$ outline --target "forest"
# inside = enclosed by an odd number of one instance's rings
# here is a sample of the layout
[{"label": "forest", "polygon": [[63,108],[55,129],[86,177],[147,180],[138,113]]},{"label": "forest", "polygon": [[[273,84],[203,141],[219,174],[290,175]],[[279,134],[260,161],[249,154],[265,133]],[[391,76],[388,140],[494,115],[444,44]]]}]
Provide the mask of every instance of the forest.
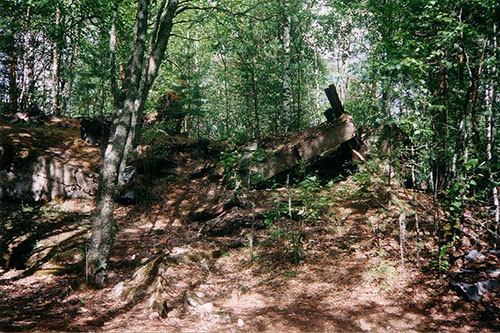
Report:
[{"label": "forest", "polygon": [[0,0],[0,331],[493,331],[500,331],[500,113],[499,44],[500,2],[493,0]]}]

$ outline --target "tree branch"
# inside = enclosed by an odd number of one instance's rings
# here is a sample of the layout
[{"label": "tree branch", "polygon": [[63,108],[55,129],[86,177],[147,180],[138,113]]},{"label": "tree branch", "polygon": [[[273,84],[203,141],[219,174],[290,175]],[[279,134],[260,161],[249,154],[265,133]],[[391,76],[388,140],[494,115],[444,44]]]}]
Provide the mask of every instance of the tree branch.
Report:
[{"label": "tree branch", "polygon": [[176,16],[187,10],[215,11],[222,12],[234,16],[248,17],[260,21],[267,21],[275,15],[268,17],[262,18],[247,14],[256,8],[266,3],[272,2],[268,0],[265,1],[261,1],[249,7],[244,10],[235,12],[227,8],[216,5],[214,6],[190,6],[186,5],[178,9]]}]

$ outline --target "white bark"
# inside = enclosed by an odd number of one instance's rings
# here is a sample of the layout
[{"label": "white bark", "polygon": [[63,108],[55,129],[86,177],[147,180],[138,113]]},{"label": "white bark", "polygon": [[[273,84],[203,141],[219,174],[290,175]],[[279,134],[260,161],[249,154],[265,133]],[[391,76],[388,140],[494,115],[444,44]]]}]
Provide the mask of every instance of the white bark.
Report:
[{"label": "white bark", "polygon": [[58,39],[59,39],[60,21],[61,12],[59,4],[57,4],[55,22],[57,34],[56,35],[56,39],[53,43],[52,75],[51,100],[52,100],[52,112],[55,116],[59,114],[58,96],[59,70],[59,49],[58,51],[59,46]]},{"label": "white bark", "polygon": [[283,25],[282,36],[283,58],[283,73],[282,77],[283,85],[282,99],[283,103],[283,108],[282,110],[285,124],[284,125],[284,129],[286,133],[290,129],[291,121],[291,93],[290,84],[291,86],[290,69],[291,58],[290,55],[290,41],[291,19],[287,11],[286,1],[284,1],[284,12]]},{"label": "white bark", "polygon": [[23,45],[24,50],[23,61],[23,70],[21,90],[20,100],[22,104],[25,108],[31,104],[32,96],[32,90],[31,92],[33,73],[33,50],[30,41],[31,37],[30,24],[30,6],[28,5],[26,13],[26,19],[24,28]]},{"label": "white bark", "polygon": [[315,88],[316,88],[315,93],[315,103],[316,113],[318,117],[318,119],[321,119],[323,115],[320,109],[320,95],[321,89],[320,91],[319,76],[319,66],[318,51],[317,46],[315,46],[314,53],[314,68]]},{"label": "white bark", "polygon": [[[492,160],[493,162],[492,148],[494,140],[493,133],[493,114],[494,110],[493,106],[496,99],[496,93],[494,83],[490,81],[486,91],[487,118],[486,119],[486,133],[487,143],[486,152],[488,164],[489,182],[493,184],[492,193],[493,198],[494,220],[495,225],[497,228],[500,221],[500,210],[498,188],[495,184],[495,181],[491,166]],[[496,24],[493,24],[493,58],[496,58],[497,48]],[[495,64],[492,64],[490,70],[490,78],[496,78],[497,69]]]}]

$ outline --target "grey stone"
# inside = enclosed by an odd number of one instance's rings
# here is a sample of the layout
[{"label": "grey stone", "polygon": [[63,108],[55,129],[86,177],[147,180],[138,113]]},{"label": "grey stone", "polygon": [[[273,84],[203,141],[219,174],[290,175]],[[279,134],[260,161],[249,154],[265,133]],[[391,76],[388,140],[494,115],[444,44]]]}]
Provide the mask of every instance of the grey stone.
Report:
[{"label": "grey stone", "polygon": [[453,289],[462,296],[469,301],[475,301],[479,302],[484,294],[485,294],[493,288],[500,287],[500,283],[496,280],[482,280],[484,281],[479,281],[475,283],[469,283],[453,281],[450,284]]}]

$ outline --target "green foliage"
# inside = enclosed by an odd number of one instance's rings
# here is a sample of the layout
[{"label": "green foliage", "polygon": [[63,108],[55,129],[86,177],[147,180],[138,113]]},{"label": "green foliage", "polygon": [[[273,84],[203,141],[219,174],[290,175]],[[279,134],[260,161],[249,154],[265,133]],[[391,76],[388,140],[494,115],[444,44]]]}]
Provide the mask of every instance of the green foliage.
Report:
[{"label": "green foliage", "polygon": [[330,197],[326,191],[323,191],[319,180],[317,176],[308,176],[298,184],[297,193],[296,197],[301,206],[295,207],[299,216],[304,219],[313,221],[321,219],[322,209],[326,207],[330,201]]},{"label": "green foliage", "polygon": [[373,190],[372,186],[376,181],[380,181],[380,165],[384,162],[375,153],[370,159],[364,163],[358,164],[358,167],[356,173],[354,173],[352,177],[353,181],[357,184],[359,188],[356,194],[362,197],[377,197],[377,192]]},{"label": "green foliage", "polygon": [[238,189],[243,186],[245,187],[252,186],[265,180],[258,172],[252,172],[252,166],[255,166],[271,158],[272,154],[262,149],[258,149],[248,152],[235,151],[227,152],[221,152],[221,154],[217,165],[224,168],[224,173],[227,181],[231,184],[234,189]]},{"label": "green foliage", "polygon": [[447,245],[442,245],[438,250],[435,256],[436,259],[431,260],[430,264],[434,267],[439,271],[442,272],[447,272],[450,267],[450,263],[448,259],[449,257],[449,251],[451,247],[448,243]]},{"label": "green foliage", "polygon": [[170,153],[170,137],[163,129],[165,125],[162,122],[146,130],[142,138],[142,142],[147,148],[144,155],[139,160],[139,167],[144,171],[143,173],[147,175],[154,175],[159,168],[168,160]]},{"label": "green foliage", "polygon": [[153,145],[159,140],[166,140],[169,136],[167,132],[166,131],[166,125],[163,121],[153,125],[149,127],[144,131],[142,136],[141,139],[141,143],[145,145]]}]

